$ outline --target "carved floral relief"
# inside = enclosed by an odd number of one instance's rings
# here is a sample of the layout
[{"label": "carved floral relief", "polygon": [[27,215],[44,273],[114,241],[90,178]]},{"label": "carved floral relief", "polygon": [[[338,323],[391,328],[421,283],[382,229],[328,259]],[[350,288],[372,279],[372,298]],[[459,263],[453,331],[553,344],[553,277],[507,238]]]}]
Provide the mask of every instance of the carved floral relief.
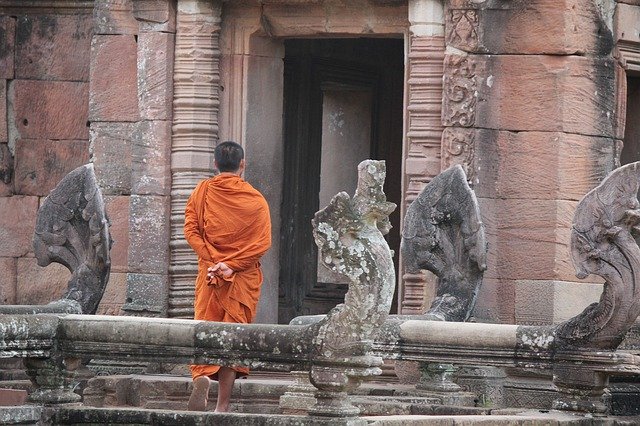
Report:
[{"label": "carved floral relief", "polygon": [[446,169],[453,165],[461,165],[467,177],[467,182],[472,183],[475,178],[474,159],[475,161],[475,135],[472,129],[447,128],[443,131],[442,140],[442,168]]},{"label": "carved floral relief", "polygon": [[479,22],[477,10],[465,9],[463,10],[449,10],[447,14],[445,23],[447,38],[447,43],[464,50],[475,51],[479,47],[478,26]]},{"label": "carved floral relief", "polygon": [[478,87],[475,63],[466,56],[452,55],[447,55],[445,59],[445,69],[443,87],[443,95],[442,118],[444,126],[452,126],[471,127],[475,124]]}]

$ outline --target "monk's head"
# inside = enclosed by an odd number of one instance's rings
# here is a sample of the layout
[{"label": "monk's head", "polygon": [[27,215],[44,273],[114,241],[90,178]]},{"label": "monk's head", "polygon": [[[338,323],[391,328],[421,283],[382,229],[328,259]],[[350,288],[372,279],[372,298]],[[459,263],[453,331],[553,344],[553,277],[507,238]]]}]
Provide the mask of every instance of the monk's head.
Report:
[{"label": "monk's head", "polygon": [[228,172],[241,174],[244,168],[244,151],[241,145],[232,141],[226,141],[217,145],[214,152],[215,164],[216,168],[221,172]]}]

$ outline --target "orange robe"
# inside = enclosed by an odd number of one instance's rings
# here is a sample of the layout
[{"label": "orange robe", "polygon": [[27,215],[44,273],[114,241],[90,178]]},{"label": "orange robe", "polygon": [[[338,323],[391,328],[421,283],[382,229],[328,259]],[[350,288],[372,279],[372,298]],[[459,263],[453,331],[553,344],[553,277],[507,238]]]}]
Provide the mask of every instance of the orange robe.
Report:
[{"label": "orange robe", "polygon": [[[271,227],[268,204],[262,195],[239,176],[231,173],[222,173],[198,184],[191,195],[186,206],[184,232],[186,240],[198,255],[198,273],[195,290],[195,319],[222,322],[251,323],[255,316],[263,277],[259,261],[262,256],[271,246]],[[223,278],[218,276],[212,281],[207,280],[207,269],[219,262],[223,262],[235,272],[229,277]],[[215,379],[220,366],[210,365],[192,365],[191,370],[193,378],[205,375]],[[248,368],[234,367],[239,376],[248,374]]]}]

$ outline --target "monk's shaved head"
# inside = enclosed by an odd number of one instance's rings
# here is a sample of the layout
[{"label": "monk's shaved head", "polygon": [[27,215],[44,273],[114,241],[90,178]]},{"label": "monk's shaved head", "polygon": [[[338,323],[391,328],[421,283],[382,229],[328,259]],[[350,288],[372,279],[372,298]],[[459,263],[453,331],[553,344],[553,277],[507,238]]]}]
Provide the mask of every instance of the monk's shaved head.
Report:
[{"label": "monk's shaved head", "polygon": [[232,141],[226,141],[217,145],[214,152],[214,156],[219,172],[236,172],[239,170],[241,161],[244,159],[244,151],[241,145]]}]

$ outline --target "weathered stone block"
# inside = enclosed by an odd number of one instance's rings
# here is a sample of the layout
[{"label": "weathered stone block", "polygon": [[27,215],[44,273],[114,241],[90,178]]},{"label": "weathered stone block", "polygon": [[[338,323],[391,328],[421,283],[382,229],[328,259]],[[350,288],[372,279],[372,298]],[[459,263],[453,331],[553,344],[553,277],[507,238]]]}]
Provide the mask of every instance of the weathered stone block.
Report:
[{"label": "weathered stone block", "polygon": [[640,1],[638,1],[635,6],[628,4],[619,4],[616,6],[616,10],[614,18],[614,27],[616,30],[616,41],[622,40],[633,43],[640,43],[640,6]]},{"label": "weathered stone block", "polygon": [[0,79],[13,79],[14,77],[15,40],[16,24],[16,18],[9,16],[2,16],[0,19]]},{"label": "weathered stone block", "polygon": [[0,79],[0,142],[7,142],[8,140],[7,101],[7,81],[3,79]]},{"label": "weathered stone block", "polygon": [[[603,291],[602,283],[596,283],[538,280],[516,280],[515,285],[515,318],[517,324],[530,325],[541,325],[556,324],[565,321],[582,312],[584,308],[590,304],[598,301]],[[600,280],[600,277],[590,277],[595,280]]]},{"label": "weathered stone block", "polygon": [[466,56],[447,54],[445,61],[445,68],[442,115],[444,124],[448,126],[477,127],[518,131],[557,131],[595,136],[622,138],[619,134],[623,126],[624,113],[618,110],[621,106],[616,102],[617,78],[617,66],[613,60],[570,56],[507,55],[491,56],[472,55]]},{"label": "weathered stone block", "polygon": [[3,271],[0,275],[0,304],[16,304],[17,263],[15,258],[7,257],[0,257],[0,271]]},{"label": "weathered stone block", "polygon": [[483,220],[486,228],[488,247],[486,278],[517,280],[523,279],[577,281],[569,252],[570,229],[577,202],[557,200],[493,199],[479,198]]},{"label": "weathered stone block", "polygon": [[317,2],[301,4],[286,4],[274,2],[274,4],[266,4],[263,10],[264,20],[268,21],[270,33],[277,36],[296,35],[316,35],[330,33],[353,34],[388,33],[397,33],[399,29],[408,27],[408,12],[406,4],[388,5],[375,5],[363,2],[346,2],[324,3]]},{"label": "weathered stone block", "polygon": [[140,113],[141,119],[154,120],[170,120],[172,116],[173,88],[173,71],[175,34],[154,32],[140,34],[138,41],[138,90]]},{"label": "weathered stone block", "polygon": [[130,244],[128,264],[130,272],[149,274],[167,274],[169,261],[169,210],[170,204],[169,197],[132,195],[130,203]]},{"label": "weathered stone block", "polygon": [[42,305],[61,298],[65,294],[71,274],[67,268],[57,263],[52,263],[44,268],[37,265],[37,259],[28,257],[30,258],[17,258],[17,276],[16,299],[17,304],[23,305],[27,304]]},{"label": "weathered stone block", "polygon": [[31,196],[14,196],[10,197],[0,197],[0,256],[5,257],[20,257],[32,252],[32,240],[35,227],[36,212],[38,207],[38,198]]},{"label": "weathered stone block", "polygon": [[8,143],[0,143],[0,196],[9,196],[13,194],[13,181],[14,183],[13,168],[14,160],[8,147]]},{"label": "weathered stone block", "polygon": [[512,132],[480,129],[476,130],[453,128],[448,128],[444,133],[452,135],[442,139],[451,145],[443,143],[443,152],[459,152],[464,151],[456,148],[464,144],[468,146],[473,163],[471,177],[477,197],[490,198],[549,199],[580,200],[585,194],[600,183],[608,173],[614,169],[616,152],[614,141],[608,138],[556,132]]},{"label": "weathered stone block", "polygon": [[122,122],[139,120],[137,86],[137,44],[134,35],[97,35],[93,37],[91,48],[91,59],[89,111],[90,121],[117,121]]},{"label": "weathered stone block", "polygon": [[137,0],[133,2],[133,15],[139,22],[139,28],[140,32],[149,32],[153,31],[169,33],[175,33],[176,27],[176,0]]},{"label": "weathered stone block", "polygon": [[613,47],[611,34],[596,7],[594,2],[584,2],[577,0],[538,0],[526,2],[505,2],[497,0],[478,2],[471,2],[463,0],[455,0],[447,3],[447,9],[445,13],[445,30],[447,45],[469,52],[481,52],[493,54],[505,54],[608,55]]},{"label": "weathered stone block", "polygon": [[127,285],[126,302],[122,309],[130,313],[137,313],[156,316],[163,316],[166,311],[168,288],[168,280],[167,275],[151,274],[141,274],[129,273],[127,276]]},{"label": "weathered stone block", "polygon": [[515,299],[514,280],[490,278],[485,277],[479,291],[477,301],[472,315],[476,322],[483,322],[509,324],[515,323]]},{"label": "weathered stone block", "polygon": [[91,123],[90,140],[93,161],[95,166],[96,177],[104,195],[130,194],[131,190],[131,182],[132,166],[131,157],[132,141],[136,124],[132,123]]},{"label": "weathered stone block", "polygon": [[[88,138],[88,130],[87,123],[88,111],[87,107],[89,83],[76,82],[21,80],[15,80],[10,84],[13,86],[13,100],[15,119],[15,123],[19,136],[24,139],[68,139],[82,140]],[[12,93],[12,90],[9,90],[9,97]]]},{"label": "weathered stone block", "polygon": [[96,314],[101,315],[121,315],[121,309],[125,302],[126,297],[127,279],[126,281],[127,273],[117,273],[111,272],[109,280]]},{"label": "weathered stone block", "polygon": [[133,35],[138,33],[138,23],[133,15],[133,3],[138,0],[96,0],[94,8],[94,34],[129,34]]},{"label": "weathered stone block", "polygon": [[92,16],[87,14],[59,15],[47,14],[49,15],[25,15],[18,18],[17,24],[15,78],[53,80],[88,81],[89,75],[89,57],[92,29]]},{"label": "weathered stone block", "polygon": [[105,196],[105,205],[110,224],[109,230],[113,241],[113,244],[110,252],[111,258],[111,272],[110,285],[113,278],[113,273],[123,272],[127,272],[129,249],[129,204],[130,198],[127,196]]},{"label": "weathered stone block", "polygon": [[142,121],[137,125],[132,146],[132,193],[140,195],[169,195],[171,188],[171,121]]},{"label": "weathered stone block", "polygon": [[89,144],[85,141],[76,141],[27,140],[21,139],[16,142],[15,155],[15,194],[46,196],[69,172],[89,161]]}]

